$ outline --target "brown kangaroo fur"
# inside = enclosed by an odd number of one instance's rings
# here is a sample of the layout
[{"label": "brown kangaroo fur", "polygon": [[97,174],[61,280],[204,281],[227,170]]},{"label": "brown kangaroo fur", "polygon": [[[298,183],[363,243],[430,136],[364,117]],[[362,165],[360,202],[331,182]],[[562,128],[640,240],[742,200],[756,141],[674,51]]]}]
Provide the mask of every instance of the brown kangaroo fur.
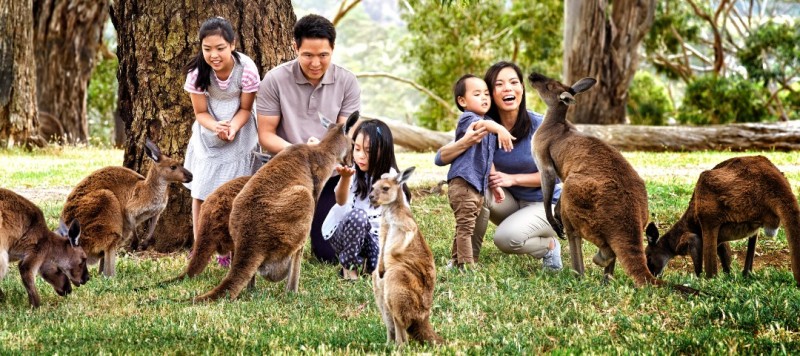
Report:
[{"label": "brown kangaroo fur", "polygon": [[436,273],[432,252],[419,230],[409,206],[404,202],[402,186],[414,171],[414,167],[410,167],[400,174],[386,173],[375,183],[369,196],[372,206],[383,205],[383,213],[379,238],[380,252],[377,269],[373,273],[373,290],[377,306],[387,329],[387,343],[394,341],[399,345],[406,343],[409,337],[420,342],[443,343],[442,339],[433,329],[430,320]]},{"label": "brown kangaroo fur", "polygon": [[69,195],[62,211],[61,220],[66,222],[76,218],[83,223],[83,246],[89,258],[89,264],[100,262],[100,271],[109,278],[115,275],[115,263],[117,250],[123,242],[130,238],[138,240],[135,234],[136,227],[143,222],[149,220],[149,229],[143,241],[143,245],[149,244],[158,219],[168,202],[167,188],[170,182],[191,182],[192,174],[178,161],[163,155],[157,146],[148,139],[145,145],[145,153],[154,161],[149,170],[146,178],[131,169],[117,166],[102,168],[90,174],[75,186]]},{"label": "brown kangaroo fur", "polygon": [[[35,275],[40,272],[61,296],[71,291],[70,280],[77,286],[84,284],[90,279],[86,265],[87,256],[79,245],[81,230],[79,223],[74,219],[68,230],[68,239],[47,229],[42,211],[27,199],[9,190],[0,188],[0,280],[7,274],[10,262],[19,261],[19,269],[23,285],[26,289],[30,305],[35,308],[40,306],[40,297],[35,286]],[[4,299],[4,293],[0,289],[0,299]],[[68,279],[64,287],[64,276]]]},{"label": "brown kangaroo fur", "polygon": [[[214,252],[223,255],[233,251],[234,244],[229,231],[229,221],[234,199],[239,193],[252,176],[242,176],[234,179],[221,185],[210,194],[201,206],[198,222],[197,236],[194,242],[190,259],[185,271],[175,278],[159,284],[164,284],[189,278],[193,278],[204,270]],[[255,157],[265,164],[271,159],[271,155],[254,152]],[[269,280],[276,282],[281,280],[286,276],[266,276]]]},{"label": "brown kangaroo fur", "polygon": [[656,227],[648,228],[649,245],[647,249],[648,266],[653,273],[659,274],[674,255],[691,255],[696,273],[699,277],[704,267],[708,278],[717,275],[716,253],[720,255],[725,273],[730,272],[730,252],[727,242],[748,237],[748,247],[743,274],[748,275],[752,269],[758,230],[763,227],[766,236],[776,236],[779,225],[783,225],[791,257],[791,266],[795,280],[800,288],[800,207],[788,181],[775,165],[763,156],[731,158],[720,163],[710,170],[701,173],[686,211],[675,225],[659,239]]},{"label": "brown kangaroo fur", "polygon": [[229,294],[231,299],[235,299],[257,272],[273,281],[279,281],[288,276],[286,290],[297,293],[303,248],[309,235],[316,203],[322,188],[337,164],[351,165],[352,157],[352,139],[345,134],[358,118],[359,114],[355,112],[347,120],[347,124],[335,124],[320,116],[323,125],[329,130],[317,145],[296,144],[284,149],[253,175],[233,201],[230,217],[230,234],[234,244],[231,266],[225,278],[215,289],[195,298],[195,302],[215,300]]},{"label": "brown kangaroo fur", "polygon": [[[646,188],[644,182],[633,168],[617,150],[599,139],[581,134],[566,118],[568,106],[575,103],[574,96],[589,89],[597,82],[593,78],[583,78],[570,87],[537,73],[533,73],[529,77],[531,84],[548,107],[543,123],[534,134],[533,150],[541,175],[541,185],[545,202],[551,202],[557,177],[563,181],[559,207],[562,226],[554,217],[550,203],[545,205],[546,217],[560,237],[565,229],[568,236],[573,269],[580,275],[584,274],[583,258],[581,240],[585,239],[596,245],[600,251],[593,258],[594,262],[604,268],[605,279],[612,278],[617,257],[626,271],[638,287],[646,284],[661,285],[665,283],[652,275],[646,265],[642,236],[649,218]],[[681,286],[673,286],[680,291],[697,292]]]}]

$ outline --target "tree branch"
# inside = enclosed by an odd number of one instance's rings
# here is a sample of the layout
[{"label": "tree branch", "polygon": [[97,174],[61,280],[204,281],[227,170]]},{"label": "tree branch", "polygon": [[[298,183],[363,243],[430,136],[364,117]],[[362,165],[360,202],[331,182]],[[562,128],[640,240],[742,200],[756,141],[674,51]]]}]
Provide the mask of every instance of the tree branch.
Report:
[{"label": "tree branch", "polygon": [[411,80],[399,77],[390,73],[380,72],[363,72],[361,73],[355,73],[356,77],[361,78],[385,78],[401,82],[410,85],[431,98],[449,111],[453,116],[458,116],[459,112],[447,101],[443,99],[425,87]]},{"label": "tree branch", "polygon": [[339,22],[343,19],[346,14],[362,1],[360,0],[355,0],[351,3],[349,5],[347,4],[348,0],[343,0],[332,22],[334,26],[337,26]]}]

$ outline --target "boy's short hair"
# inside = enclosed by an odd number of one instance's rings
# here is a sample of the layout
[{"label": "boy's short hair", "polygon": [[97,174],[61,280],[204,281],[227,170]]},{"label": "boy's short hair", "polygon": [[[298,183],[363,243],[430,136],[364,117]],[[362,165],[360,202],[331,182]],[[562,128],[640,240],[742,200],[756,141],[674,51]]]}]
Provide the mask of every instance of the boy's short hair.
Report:
[{"label": "boy's short hair", "polygon": [[459,104],[458,99],[460,97],[464,97],[466,94],[466,83],[467,79],[474,78],[479,78],[472,74],[465,74],[456,81],[453,88],[454,99],[457,107],[461,112],[464,112],[464,107]]},{"label": "boy's short hair", "polygon": [[327,39],[332,49],[334,47],[336,36],[336,31],[334,26],[331,21],[319,15],[314,14],[310,14],[303,17],[296,22],[293,32],[295,42],[298,48],[300,47],[304,38],[313,39]]}]

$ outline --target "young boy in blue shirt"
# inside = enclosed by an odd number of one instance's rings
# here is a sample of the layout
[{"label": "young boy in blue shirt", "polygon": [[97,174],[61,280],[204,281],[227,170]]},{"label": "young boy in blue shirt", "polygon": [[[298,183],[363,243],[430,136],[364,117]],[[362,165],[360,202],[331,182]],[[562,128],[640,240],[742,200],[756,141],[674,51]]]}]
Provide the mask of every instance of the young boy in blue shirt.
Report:
[{"label": "young boy in blue shirt", "polygon": [[[474,228],[484,202],[484,195],[488,188],[488,177],[493,168],[492,162],[495,148],[498,143],[503,150],[510,151],[513,147],[514,138],[505,127],[490,119],[483,120],[491,105],[491,100],[488,87],[484,80],[469,73],[459,78],[454,87],[454,96],[457,107],[463,112],[458,121],[455,140],[462,138],[471,124],[478,122],[473,129],[485,128],[491,134],[484,137],[481,142],[472,146],[456,158],[451,164],[447,178],[449,187],[448,196],[456,221],[455,235],[451,254],[453,265],[459,268],[474,264],[478,258],[479,251],[473,251],[471,240]],[[497,187],[491,190],[496,203],[502,202],[505,198],[503,188]]]}]

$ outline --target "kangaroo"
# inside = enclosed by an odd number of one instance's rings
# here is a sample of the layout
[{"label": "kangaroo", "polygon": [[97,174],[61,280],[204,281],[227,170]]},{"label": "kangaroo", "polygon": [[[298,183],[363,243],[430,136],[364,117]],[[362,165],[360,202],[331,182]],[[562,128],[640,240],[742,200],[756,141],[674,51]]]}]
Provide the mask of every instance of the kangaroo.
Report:
[{"label": "kangaroo", "polygon": [[141,223],[149,219],[149,229],[143,241],[145,245],[149,243],[158,218],[167,205],[168,199],[167,190],[169,182],[191,182],[192,174],[181,165],[179,161],[163,155],[156,144],[147,139],[145,145],[145,154],[155,162],[151,166],[146,177],[128,168],[116,166],[102,168],[93,172],[76,185],[68,196],[61,215],[61,221],[69,221],[76,218],[83,223],[83,240],[84,248],[89,258],[89,264],[100,262],[99,271],[107,277],[115,276],[115,263],[117,250],[123,242],[130,238],[136,240],[135,229]]},{"label": "kangaroo", "polygon": [[[533,152],[541,173],[541,186],[545,203],[552,201],[556,178],[563,180],[562,192],[559,203],[560,223],[554,217],[550,204],[545,204],[546,218],[561,238],[565,230],[569,239],[572,268],[582,277],[584,270],[581,240],[587,239],[598,247],[599,251],[592,260],[603,268],[606,280],[612,278],[617,256],[627,273],[639,287],[646,284],[663,285],[662,281],[653,276],[647,268],[642,238],[649,216],[645,184],[633,168],[617,150],[600,140],[580,133],[566,118],[568,106],[576,102],[574,96],[591,88],[597,81],[592,78],[583,78],[570,87],[535,72],[528,78],[548,108],[543,122],[533,136]],[[672,286],[678,290],[695,294],[693,289],[680,286]]]},{"label": "kangaroo", "polygon": [[[229,223],[232,206],[234,199],[239,193],[252,176],[242,176],[234,179],[223,184],[213,191],[202,204],[198,220],[197,236],[194,242],[190,259],[185,271],[175,278],[159,284],[164,284],[182,280],[186,278],[192,278],[202,272],[208,264],[213,252],[223,255],[232,252],[234,244],[229,231]],[[271,155],[252,152],[262,165],[271,160]],[[276,282],[281,280],[286,276],[279,273],[274,276],[266,276],[271,281]]]},{"label": "kangaroo", "polygon": [[288,277],[286,288],[288,292],[297,292],[303,248],[309,235],[315,206],[322,188],[337,164],[350,165],[352,161],[352,139],[346,134],[360,115],[355,111],[344,124],[335,124],[320,115],[321,122],[328,130],[317,145],[297,144],[287,147],[256,172],[233,201],[230,216],[230,234],[234,244],[231,266],[226,276],[220,284],[212,290],[195,298],[195,302],[215,300],[229,293],[231,299],[235,299],[257,271],[271,280],[281,280]]},{"label": "kangaroo", "polygon": [[779,225],[783,225],[791,257],[791,266],[796,283],[800,288],[800,208],[788,181],[775,165],[764,156],[735,157],[724,161],[712,169],[701,173],[686,211],[665,235],[659,238],[655,226],[648,229],[648,245],[647,252],[648,266],[653,274],[660,274],[670,259],[677,255],[691,255],[696,273],[699,277],[704,267],[707,277],[713,277],[718,273],[715,253],[719,254],[725,273],[730,271],[730,254],[727,242],[748,237],[748,246],[743,275],[751,273],[758,230],[763,227],[766,236],[772,237],[776,236]]},{"label": "kangaroo", "polygon": [[[35,275],[40,272],[59,294],[64,295],[72,290],[69,284],[70,279],[76,286],[85,284],[89,279],[86,263],[87,256],[79,244],[81,229],[77,220],[73,220],[68,231],[68,239],[47,229],[43,212],[30,201],[12,191],[0,188],[0,280],[7,274],[10,262],[19,261],[19,269],[23,285],[26,289],[30,305],[36,309],[41,305],[40,297],[35,286]],[[4,299],[4,293],[0,289],[0,299]],[[69,279],[64,286],[64,276]]]},{"label": "kangaroo", "polygon": [[376,303],[387,329],[387,343],[394,341],[399,345],[406,343],[409,337],[420,342],[443,343],[442,339],[433,329],[430,318],[436,273],[432,251],[421,234],[410,209],[403,199],[402,185],[407,181],[415,168],[411,167],[399,174],[392,172],[383,174],[380,180],[374,183],[369,198],[373,206],[383,205],[383,212],[379,237],[380,251],[378,266],[373,273],[373,290]]}]

